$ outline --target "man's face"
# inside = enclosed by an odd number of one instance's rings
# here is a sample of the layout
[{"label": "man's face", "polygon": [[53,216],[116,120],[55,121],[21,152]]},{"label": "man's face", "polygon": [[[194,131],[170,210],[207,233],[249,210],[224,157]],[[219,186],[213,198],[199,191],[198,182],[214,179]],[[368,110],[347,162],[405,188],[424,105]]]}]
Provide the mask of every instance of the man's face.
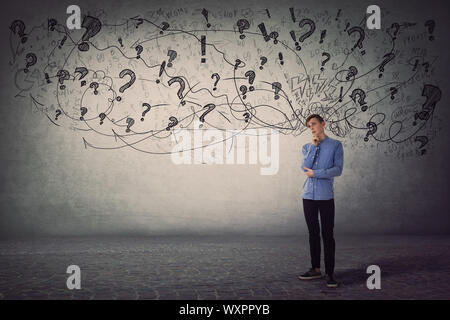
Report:
[{"label": "man's face", "polygon": [[317,118],[313,118],[311,119],[310,119],[307,125],[309,129],[310,129],[313,136],[317,136],[324,132],[325,122],[324,122],[321,124],[319,120]]}]

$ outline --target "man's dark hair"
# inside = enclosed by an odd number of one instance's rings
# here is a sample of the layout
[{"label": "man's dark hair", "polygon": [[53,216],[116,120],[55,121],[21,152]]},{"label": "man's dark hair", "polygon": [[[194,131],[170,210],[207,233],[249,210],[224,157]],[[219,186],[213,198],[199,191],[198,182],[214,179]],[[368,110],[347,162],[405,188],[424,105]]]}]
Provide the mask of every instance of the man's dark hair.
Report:
[{"label": "man's dark hair", "polygon": [[310,121],[313,118],[319,119],[317,120],[321,123],[325,122],[324,121],[323,119],[320,115],[316,114],[311,114],[313,115],[308,116],[306,120],[306,126],[308,126],[309,119]]}]

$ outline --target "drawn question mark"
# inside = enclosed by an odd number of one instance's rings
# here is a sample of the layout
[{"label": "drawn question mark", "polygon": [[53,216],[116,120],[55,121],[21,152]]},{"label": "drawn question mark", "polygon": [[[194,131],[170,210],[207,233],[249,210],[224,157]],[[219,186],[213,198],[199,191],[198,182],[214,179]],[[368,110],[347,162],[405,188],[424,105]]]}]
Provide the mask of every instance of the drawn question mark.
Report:
[{"label": "drawn question mark", "polygon": [[86,29],[86,31],[83,35],[82,38],[82,42],[78,46],[79,50],[84,52],[89,50],[89,45],[87,42],[90,38],[94,36],[98,33],[100,32],[102,25],[99,19],[96,18],[91,16],[85,16],[82,23],[82,27]]},{"label": "drawn question mark", "polygon": [[178,123],[178,121],[176,117],[173,116],[169,117],[170,124],[169,122],[167,129],[166,127],[167,132],[168,131],[173,127],[177,125]]},{"label": "drawn question mark", "polygon": [[143,102],[142,107],[147,107],[146,110],[145,109],[142,113],[142,116],[141,121],[144,121],[144,116],[145,116],[147,112],[149,112],[151,108],[150,104],[146,103],[144,103]]},{"label": "drawn question mark", "polygon": [[94,88],[94,94],[97,95],[98,93],[97,88],[98,90],[99,84],[97,82],[93,82],[90,84],[90,88]]},{"label": "drawn question mark", "polygon": [[[314,21],[310,20],[312,19],[302,19],[299,23],[299,27],[302,28],[306,25],[309,25],[310,29],[299,38],[299,42],[303,42],[314,33],[316,27]],[[300,48],[299,50],[301,50],[301,45]]]},{"label": "drawn question mark", "polygon": [[214,85],[213,91],[214,90],[218,89],[216,88],[217,84],[218,83],[220,79],[220,75],[217,73],[213,73],[211,77],[211,79],[216,78],[216,82],[215,80]]},{"label": "drawn question mark", "polygon": [[433,20],[428,20],[425,22],[425,26],[428,27],[428,32],[430,33],[429,40],[432,41],[434,40],[434,36],[432,36],[433,30],[434,32],[435,25],[435,21]]},{"label": "drawn question mark", "polygon": [[398,93],[398,92],[397,88],[393,87],[389,87],[391,88],[389,89],[391,93],[391,100],[394,100],[395,98],[395,96],[394,95]]},{"label": "drawn question mark", "polygon": [[350,66],[349,69],[349,71],[346,77],[346,79],[348,82],[351,78],[352,77],[356,76],[358,73],[358,71],[356,67],[354,66]]},{"label": "drawn question mark", "polygon": [[234,68],[236,71],[241,63],[242,65],[242,61],[240,59],[236,59],[235,62]]},{"label": "drawn question mark", "polygon": [[277,37],[278,39],[279,33],[275,31],[274,31],[270,33],[269,36],[270,38],[274,39],[273,42],[275,44],[279,43],[278,42]]},{"label": "drawn question mark", "polygon": [[172,63],[171,63],[177,56],[177,52],[173,50],[168,50],[168,52],[167,56],[169,56],[169,60],[167,64],[168,67],[172,67]]},{"label": "drawn question mark", "polygon": [[162,29],[161,27],[162,31],[161,29],[160,34],[163,34],[163,31],[167,30],[169,27],[170,26],[169,23],[165,22],[162,22]]},{"label": "drawn question mark", "polygon": [[104,113],[100,113],[99,115],[100,121],[100,125],[102,125],[105,118],[106,118],[106,114]]},{"label": "drawn question mark", "polygon": [[[11,25],[10,28],[10,29],[14,34],[18,34],[20,36],[22,45],[23,44],[27,41],[27,37],[26,37],[24,32],[25,28],[25,25],[23,21],[21,20],[14,20]],[[18,27],[18,31],[17,33],[17,29]]]},{"label": "drawn question mark", "polygon": [[[129,81],[125,84],[119,88],[119,92],[121,92],[122,93],[134,83],[136,79],[135,73],[131,70],[129,69],[125,69],[121,71],[119,75],[120,78],[124,78],[126,75],[130,76],[130,81]],[[121,101],[121,97],[119,96],[115,98],[117,101]]]},{"label": "drawn question mark", "polygon": [[350,95],[350,97],[356,104],[356,97],[359,96],[358,102],[361,107],[362,112],[367,110],[367,106],[365,101],[366,95],[364,91],[364,90],[357,88],[359,89],[354,89]]},{"label": "drawn question mark", "polygon": [[425,84],[421,95],[427,97],[425,102],[422,106],[422,111],[419,112],[415,114],[415,120],[412,125],[416,125],[416,121],[418,118],[422,120],[428,120],[429,117],[434,110],[434,109],[436,105],[441,99],[441,94],[442,96],[441,90],[437,87],[429,84]]},{"label": "drawn question mark", "polygon": [[[83,81],[81,83],[81,87],[82,86],[86,85],[86,81],[84,80],[82,80],[88,73],[88,69],[84,67],[76,67],[74,74],[75,73],[80,73],[81,75],[82,76],[78,79]],[[74,79],[75,81],[75,76]]]},{"label": "drawn question mark", "polygon": [[57,72],[57,76],[59,80],[60,85],[61,83],[60,89],[63,90],[65,89],[64,80],[69,80],[70,78],[70,73],[66,70],[60,70]]},{"label": "drawn question mark", "polygon": [[400,25],[398,23],[394,23],[391,25],[391,29],[394,29],[393,36],[393,40],[396,40],[396,36],[400,28]]},{"label": "drawn question mark", "polygon": [[50,19],[48,19],[48,30],[53,31],[55,30],[55,26],[57,25],[57,20],[56,20],[52,18]]},{"label": "drawn question mark", "polygon": [[203,113],[200,117],[200,120],[202,123],[206,120],[204,119],[206,115],[212,111],[216,106],[216,105],[211,103],[206,105],[202,108],[205,109],[209,109]]},{"label": "drawn question mark", "polygon": [[[355,27],[350,28],[347,32],[349,36],[353,33],[358,33],[359,35],[358,41],[356,43],[351,50],[352,51],[357,47],[360,49],[362,49],[363,45],[363,41],[365,38],[365,34],[364,29],[358,26],[353,26]],[[365,50],[361,51],[362,56],[363,55],[365,54]]]},{"label": "drawn question mark", "polygon": [[379,77],[380,79],[383,75],[385,65],[393,59],[395,58],[395,54],[391,53],[389,53],[385,55],[384,54],[383,59],[384,59],[379,68],[380,74],[379,73]]},{"label": "drawn question mark", "polygon": [[61,110],[57,109],[56,112],[55,120],[58,120],[58,118],[61,114],[62,113]]},{"label": "drawn question mark", "polygon": [[277,82],[273,82],[272,85],[272,89],[276,90],[275,91],[274,93],[275,93],[274,99],[277,100],[279,99],[279,95],[278,94],[282,87],[281,83]]},{"label": "drawn question mark", "polygon": [[323,61],[322,62],[321,67],[321,71],[322,71],[325,69],[323,68],[325,64],[329,61],[331,57],[329,53],[325,52],[324,53],[323,51],[322,56],[326,56],[327,58]]},{"label": "drawn question mark", "polygon": [[144,48],[140,45],[139,45],[135,47],[136,52],[137,50],[137,54],[136,58],[139,59],[140,59],[140,54],[142,53],[143,49]]},{"label": "drawn question mark", "polygon": [[[26,62],[27,60],[26,68],[24,70],[25,73],[29,72],[28,67],[30,67],[37,63],[37,58],[35,54],[33,53],[28,53],[26,56]],[[28,60],[31,58],[31,61]]]},{"label": "drawn question mark", "polygon": [[[417,148],[420,149],[425,146],[428,142],[428,138],[425,136],[416,136],[414,141],[416,142],[420,142],[421,143],[419,147]],[[426,153],[426,149],[422,149],[424,150],[421,150],[421,155],[424,155]]]},{"label": "drawn question mark", "polygon": [[364,139],[365,143],[366,142],[369,140],[368,136],[371,135],[373,135],[377,130],[377,125],[373,122],[369,121],[366,125],[366,126],[369,130],[367,131],[366,136]]},{"label": "drawn question mark", "polygon": [[143,19],[141,18],[136,19],[138,20],[138,23],[136,24],[136,28],[140,27],[138,26],[142,24],[143,24]]},{"label": "drawn question mark", "polygon": [[252,86],[255,78],[255,72],[251,70],[250,70],[245,73],[245,77],[248,77],[249,79],[249,85],[250,83],[249,91],[254,91],[254,87]]},{"label": "drawn question mark", "polygon": [[266,62],[267,64],[267,58],[263,56],[261,58],[260,56],[261,64],[259,68],[261,70],[263,70],[263,66]]},{"label": "drawn question mark", "polygon": [[84,116],[88,111],[89,110],[85,107],[81,107],[80,110],[81,111],[81,115],[80,120],[84,120]]},{"label": "drawn question mark", "polygon": [[241,85],[243,86],[240,86],[239,90],[241,91],[243,96],[241,97],[244,99],[246,99],[247,87],[245,85]]},{"label": "drawn question mark", "polygon": [[185,88],[185,83],[183,79],[179,77],[174,77],[168,81],[168,85],[170,86],[175,82],[179,83],[180,87],[177,93],[178,96],[181,101],[181,104],[184,105],[185,105],[185,101],[183,101],[183,92]]},{"label": "drawn question mark", "polygon": [[395,94],[399,93],[398,92],[397,88],[395,87],[391,87],[389,88],[391,96],[391,100],[394,100],[395,98]]},{"label": "drawn question mark", "polygon": [[131,131],[130,128],[135,122],[133,118],[128,118],[126,119],[127,125],[126,133],[127,131],[127,133]]},{"label": "drawn question mark", "polygon": [[250,28],[250,24],[248,20],[244,19],[241,19],[237,21],[237,25],[240,35],[241,33],[240,38],[241,40],[245,39],[245,34],[244,36],[243,31]]}]

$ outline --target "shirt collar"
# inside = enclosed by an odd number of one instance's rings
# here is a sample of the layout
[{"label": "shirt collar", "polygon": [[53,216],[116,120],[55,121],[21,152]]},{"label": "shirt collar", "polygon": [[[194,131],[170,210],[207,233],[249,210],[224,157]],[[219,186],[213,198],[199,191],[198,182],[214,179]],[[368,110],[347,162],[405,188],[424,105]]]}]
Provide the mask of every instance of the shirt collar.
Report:
[{"label": "shirt collar", "polygon": [[328,136],[326,136],[323,140],[318,143],[320,144],[328,139]]}]

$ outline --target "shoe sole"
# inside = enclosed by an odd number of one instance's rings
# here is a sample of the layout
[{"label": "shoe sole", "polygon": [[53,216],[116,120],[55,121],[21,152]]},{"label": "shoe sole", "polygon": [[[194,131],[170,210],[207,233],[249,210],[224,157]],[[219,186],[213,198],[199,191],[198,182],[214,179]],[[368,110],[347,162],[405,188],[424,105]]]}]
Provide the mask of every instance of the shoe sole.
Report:
[{"label": "shoe sole", "polygon": [[323,276],[322,275],[318,276],[306,277],[298,276],[299,279],[304,280],[310,280],[323,278]]},{"label": "shoe sole", "polygon": [[327,287],[334,288],[338,286],[337,284],[333,285],[331,285],[327,284]]}]

